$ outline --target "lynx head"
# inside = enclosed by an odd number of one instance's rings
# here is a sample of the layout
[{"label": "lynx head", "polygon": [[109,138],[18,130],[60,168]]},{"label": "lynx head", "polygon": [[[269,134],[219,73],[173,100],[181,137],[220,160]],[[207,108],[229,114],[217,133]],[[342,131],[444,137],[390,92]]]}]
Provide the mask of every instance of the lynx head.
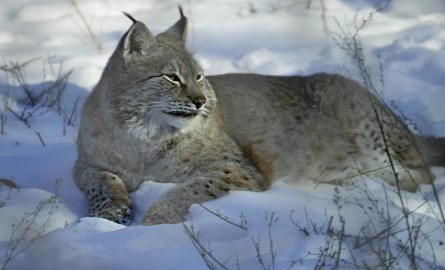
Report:
[{"label": "lynx head", "polygon": [[186,50],[185,46],[187,19],[180,8],[181,18],[175,24],[155,37],[143,23],[126,14],[134,23],[121,40],[105,69],[98,87],[104,89],[105,99],[111,115],[117,122],[139,138],[148,138],[157,135],[193,129],[206,122],[216,102],[214,92],[206,79],[200,66]]}]

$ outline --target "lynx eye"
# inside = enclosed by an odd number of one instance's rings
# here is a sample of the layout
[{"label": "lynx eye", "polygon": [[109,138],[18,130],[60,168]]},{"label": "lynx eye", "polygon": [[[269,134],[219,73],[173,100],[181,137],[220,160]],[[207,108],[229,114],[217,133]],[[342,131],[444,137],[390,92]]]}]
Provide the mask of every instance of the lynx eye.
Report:
[{"label": "lynx eye", "polygon": [[164,78],[170,82],[179,86],[182,83],[180,77],[178,75],[174,74],[166,74],[162,76],[164,77]]},{"label": "lynx eye", "polygon": [[204,75],[200,74],[199,73],[196,77],[196,81],[198,82],[202,82],[204,79]]}]

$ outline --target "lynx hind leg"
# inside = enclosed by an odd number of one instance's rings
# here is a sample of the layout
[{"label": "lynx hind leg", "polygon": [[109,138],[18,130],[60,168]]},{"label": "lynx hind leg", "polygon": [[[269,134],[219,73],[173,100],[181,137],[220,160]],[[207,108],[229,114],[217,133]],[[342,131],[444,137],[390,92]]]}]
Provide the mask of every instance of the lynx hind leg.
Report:
[{"label": "lynx hind leg", "polygon": [[397,170],[397,166],[396,167],[396,171],[398,171],[399,184],[401,189],[406,190],[412,192],[416,192],[417,188],[422,184],[426,184],[430,183],[430,179],[431,175],[427,170],[430,170],[427,168],[411,169],[403,167],[404,168],[399,168],[399,170]]},{"label": "lynx hind leg", "polygon": [[[380,120],[382,125],[385,137],[383,137],[382,132],[375,118],[370,121],[363,122],[365,132],[363,137],[364,141],[360,142],[363,149],[372,160],[367,164],[372,166],[366,166],[368,170],[373,171],[371,174],[382,178],[386,181],[395,186],[397,185],[396,177],[390,163],[388,152],[392,160],[400,188],[409,191],[414,192],[420,184],[430,183],[430,178],[429,169],[425,163],[425,156],[415,136],[402,121],[389,110],[385,108],[381,108]],[[387,145],[388,149],[384,146]]]},{"label": "lynx hind leg", "polygon": [[415,192],[419,185],[432,183],[432,175],[429,168],[426,163],[425,155],[416,139],[409,134],[405,133],[404,136],[399,134],[396,141],[389,141],[389,151],[394,158],[395,168],[398,174],[399,184],[401,188],[412,192]]},{"label": "lynx hind leg", "polygon": [[426,161],[426,156],[420,143],[417,136],[412,133],[399,119],[393,116],[398,125],[394,125],[386,127],[389,152],[394,160],[396,170],[398,174],[400,188],[413,192],[417,189],[419,185],[431,183],[432,179],[432,175]]},{"label": "lynx hind leg", "polygon": [[115,174],[106,171],[102,171],[95,174],[95,179],[92,179],[84,190],[89,206],[89,216],[94,217],[101,217],[122,224],[128,224],[133,218],[132,206],[124,182]]}]

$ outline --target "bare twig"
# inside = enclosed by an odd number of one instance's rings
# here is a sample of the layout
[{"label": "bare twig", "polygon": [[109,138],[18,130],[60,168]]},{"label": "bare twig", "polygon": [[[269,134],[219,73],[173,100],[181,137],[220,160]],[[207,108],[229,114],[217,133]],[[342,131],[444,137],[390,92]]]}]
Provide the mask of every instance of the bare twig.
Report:
[{"label": "bare twig", "polygon": [[198,200],[196,198],[190,191],[188,194],[194,201],[197,204],[205,210],[207,211],[218,218],[238,228],[245,230],[247,230],[248,229],[244,226],[236,223],[232,221],[226,216],[221,213],[213,211],[205,206]]},{"label": "bare twig", "polygon": [[39,59],[41,57],[37,57],[21,63],[17,62],[13,62],[11,61],[10,60],[9,65],[4,65],[0,67],[0,70],[4,71],[4,72],[12,74],[13,77],[21,87],[27,97],[27,99],[26,103],[31,105],[32,106],[33,106],[37,103],[38,99],[33,93],[32,90],[28,84],[24,73],[24,69],[25,67]]},{"label": "bare twig", "polygon": [[327,23],[326,14],[326,7],[325,0],[320,0],[321,14],[320,12],[322,23],[322,28],[324,33],[326,34],[330,31],[328,30],[329,28]]},{"label": "bare twig", "polygon": [[17,114],[15,111],[10,108],[7,109],[16,117],[16,118],[22,122],[29,128],[31,128],[30,124],[28,122],[28,118],[23,117],[23,113],[22,112],[22,116]]},{"label": "bare twig", "polygon": [[79,101],[80,98],[78,96],[75,101],[71,112],[68,116],[67,126],[68,125],[73,125],[73,116],[75,115]]},{"label": "bare twig", "polygon": [[[63,108],[62,99],[67,86],[68,79],[72,71],[62,72],[62,65],[59,65],[59,68],[56,74],[53,74],[55,77],[54,81],[41,84],[41,89],[37,86],[29,85],[26,80],[25,69],[29,64],[41,58],[34,58],[30,60],[22,63],[10,61],[7,65],[0,66],[0,70],[5,72],[6,76],[10,77],[15,83],[19,85],[19,89],[25,93],[25,98],[20,101],[20,111],[17,109],[12,109],[9,105],[8,97],[4,97],[4,111],[10,113],[29,128],[31,128],[31,124],[30,120],[34,117],[45,113],[54,108],[58,114],[63,116],[71,126],[74,120],[75,114],[78,107],[79,99],[78,97],[75,101],[71,113],[68,115]],[[5,125],[7,117],[2,113],[0,116],[0,134],[4,134],[5,130]],[[53,70],[51,64],[50,66],[51,70]],[[42,144],[45,144],[42,139]]]},{"label": "bare twig", "polygon": [[342,226],[340,231],[339,240],[338,248],[336,253],[336,257],[335,264],[333,269],[340,269],[340,261],[342,250],[342,246],[345,235],[344,236],[345,226],[345,220],[341,215],[340,217],[340,221]]},{"label": "bare twig", "polygon": [[99,40],[96,35],[92,30],[90,25],[87,21],[84,15],[81,11],[76,1],[77,0],[70,0],[70,2],[74,9],[77,15],[78,15],[82,22],[87,32],[87,34],[90,39],[96,48],[98,52],[101,52],[103,49],[101,42]]},{"label": "bare twig", "polygon": [[41,142],[42,146],[47,146],[42,137],[40,133],[41,132],[36,131],[35,132],[38,137],[40,142]]},{"label": "bare twig", "polygon": [[195,248],[198,252],[206,264],[209,269],[214,270],[222,269],[225,270],[230,270],[225,265],[216,258],[213,255],[211,251],[210,251],[201,244],[198,234],[194,231],[193,225],[192,224],[191,228],[187,227],[184,223],[181,223],[186,233],[192,242]]},{"label": "bare twig", "polygon": [[[333,34],[334,41],[344,50],[345,50],[355,63],[359,71],[370,102],[381,136],[385,152],[389,162],[391,170],[394,176],[397,189],[397,195],[400,201],[407,231],[408,233],[408,237],[411,254],[409,255],[412,269],[416,268],[415,246],[412,229],[408,219],[408,212],[406,208],[404,200],[402,196],[400,180],[393,158],[389,150],[389,145],[385,128],[384,128],[380,113],[377,108],[376,101],[383,101],[374,97],[373,92],[378,98],[378,93],[372,81],[369,69],[365,63],[365,58],[361,41],[359,37],[360,33],[367,27],[372,20],[373,16],[388,6],[390,2],[389,0],[384,6],[372,12],[358,24],[355,24],[355,32],[352,34],[348,34],[343,30],[342,30],[342,35],[337,34]],[[342,29],[339,23],[336,24]]]},{"label": "bare twig", "polygon": [[208,208],[201,203],[197,201],[195,202],[202,207],[204,209],[213,215],[226,222],[234,226],[243,230],[247,230],[248,229],[244,226],[236,223],[232,221],[226,216],[223,214],[219,212],[216,212]]},{"label": "bare twig", "polygon": [[4,135],[5,133],[5,127],[7,120],[7,116],[5,115],[6,114],[0,113],[0,135]]},{"label": "bare twig", "polygon": [[[56,181],[56,195],[51,196],[47,199],[40,201],[39,203],[33,211],[29,213],[25,213],[22,219],[16,224],[12,225],[11,235],[6,247],[5,253],[1,261],[0,267],[1,270],[5,270],[8,264],[15,258],[21,254],[35,242],[39,238],[43,236],[55,211],[60,203],[60,200],[58,196],[58,192],[60,181]],[[38,217],[44,216],[46,212],[46,219],[36,227]]]},{"label": "bare twig", "polygon": [[272,235],[272,225],[278,221],[278,217],[275,217],[275,212],[274,212],[269,216],[267,212],[265,214],[265,219],[268,225],[268,232],[270,263],[266,266],[263,256],[261,253],[261,239],[259,235],[257,240],[255,240],[252,236],[252,242],[255,250],[259,265],[261,266],[263,270],[274,270],[275,268],[275,261],[277,253],[274,248],[274,245]]}]

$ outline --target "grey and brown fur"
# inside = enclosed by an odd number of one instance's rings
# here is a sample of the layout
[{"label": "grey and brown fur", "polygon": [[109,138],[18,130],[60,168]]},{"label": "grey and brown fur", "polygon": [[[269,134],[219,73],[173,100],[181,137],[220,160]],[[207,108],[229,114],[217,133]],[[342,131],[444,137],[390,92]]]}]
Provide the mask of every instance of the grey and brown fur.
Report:
[{"label": "grey and brown fur", "polygon": [[407,128],[381,101],[355,82],[339,75],[317,74],[310,76],[266,76],[251,74],[231,74],[205,77],[202,69],[184,47],[187,21],[181,10],[181,19],[162,34],[154,36],[143,23],[132,18],[133,24],[121,40],[106,67],[100,80],[87,100],[84,108],[78,141],[78,158],[74,170],[74,181],[85,194],[90,208],[90,215],[104,217],[124,224],[132,218],[132,206],[128,194],[136,190],[143,181],[170,182],[178,184],[148,210],[143,220],[143,224],[176,223],[183,221],[191,204],[205,202],[225,195],[232,190],[264,191],[278,178],[293,183],[310,180],[319,183],[339,183],[355,175],[370,172],[394,184],[396,179],[390,169],[384,141],[374,109],[378,112],[386,137],[390,155],[394,159],[402,188],[413,190],[420,184],[428,182],[428,171],[423,162],[423,155],[414,145],[415,137]]}]

